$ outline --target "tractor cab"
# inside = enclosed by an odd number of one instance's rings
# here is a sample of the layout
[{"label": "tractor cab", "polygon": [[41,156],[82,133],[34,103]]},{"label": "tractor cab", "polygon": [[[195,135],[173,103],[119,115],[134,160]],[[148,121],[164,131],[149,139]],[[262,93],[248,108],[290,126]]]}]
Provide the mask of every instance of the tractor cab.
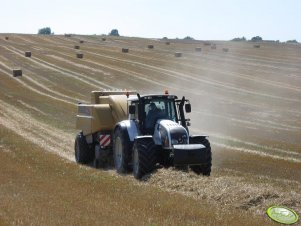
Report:
[{"label": "tractor cab", "polygon": [[169,94],[161,95],[145,95],[141,96],[138,94],[137,96],[133,96],[128,98],[129,102],[129,115],[130,119],[137,121],[143,134],[148,134],[153,135],[155,127],[157,121],[161,119],[169,120],[173,122],[181,125],[186,129],[188,125],[186,122],[190,120],[185,118],[183,107],[185,103],[185,109],[188,114],[191,110],[190,102],[183,97],[180,101],[175,95],[167,95]]}]

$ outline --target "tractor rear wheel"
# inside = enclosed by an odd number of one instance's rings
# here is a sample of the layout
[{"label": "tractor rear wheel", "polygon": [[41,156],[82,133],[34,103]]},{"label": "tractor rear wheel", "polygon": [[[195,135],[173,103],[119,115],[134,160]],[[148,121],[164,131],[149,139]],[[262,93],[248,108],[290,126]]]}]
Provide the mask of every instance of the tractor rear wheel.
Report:
[{"label": "tractor rear wheel", "polygon": [[130,148],[129,140],[124,131],[119,127],[117,128],[116,129],[114,134],[113,147],[113,155],[115,168],[117,172],[122,174],[127,172],[129,169],[129,146]]},{"label": "tractor rear wheel", "polygon": [[212,155],[211,148],[209,140],[205,137],[191,137],[190,139],[190,143],[193,144],[201,144],[205,146],[206,148],[206,163],[202,165],[200,165],[190,166],[191,170],[197,174],[199,175],[202,174],[205,176],[210,176],[211,172],[212,160]]},{"label": "tractor rear wheel", "polygon": [[157,158],[156,153],[156,146],[153,141],[152,139],[139,139],[141,140],[136,140],[134,143],[132,154],[133,164],[133,174],[136,179],[140,179],[145,175],[153,171],[154,167],[155,167]]},{"label": "tractor rear wheel", "polygon": [[75,140],[75,147],[74,145],[75,151],[75,156],[76,162],[84,164],[86,164],[92,161],[94,156],[94,154],[92,150],[90,148],[87,142],[85,137],[81,131],[76,137]]}]

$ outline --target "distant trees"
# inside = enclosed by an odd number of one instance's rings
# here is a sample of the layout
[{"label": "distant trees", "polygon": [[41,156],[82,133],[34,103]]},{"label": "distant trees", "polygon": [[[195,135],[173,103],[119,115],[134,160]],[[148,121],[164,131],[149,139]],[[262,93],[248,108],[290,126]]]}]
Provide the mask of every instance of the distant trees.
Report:
[{"label": "distant trees", "polygon": [[109,35],[114,36],[120,36],[117,29],[112,29],[110,33],[109,34]]},{"label": "distant trees", "polygon": [[189,36],[185,36],[187,37],[183,38],[183,40],[193,40],[195,39]]},{"label": "distant trees", "polygon": [[285,43],[298,43],[297,40],[289,40]]},{"label": "distant trees", "polygon": [[49,27],[44,27],[46,28],[42,28],[38,30],[38,34],[48,35],[53,34],[51,32],[51,28]]},{"label": "distant trees", "polygon": [[230,41],[246,41],[246,38],[244,36],[241,38],[238,37],[233,39]]},{"label": "distant trees", "polygon": [[260,41],[262,41],[262,38],[260,36],[256,36],[252,38],[251,41],[255,42]]}]

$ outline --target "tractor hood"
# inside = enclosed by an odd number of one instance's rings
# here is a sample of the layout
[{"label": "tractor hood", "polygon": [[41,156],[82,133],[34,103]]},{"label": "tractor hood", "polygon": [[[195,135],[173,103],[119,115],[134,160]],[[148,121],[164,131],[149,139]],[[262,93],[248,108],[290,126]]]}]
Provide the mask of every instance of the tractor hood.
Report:
[{"label": "tractor hood", "polygon": [[163,145],[163,147],[167,148],[171,148],[174,146],[172,145],[181,144],[188,144],[188,133],[186,129],[182,126],[175,122],[170,120],[169,120],[162,119],[157,121],[155,128],[154,137],[155,143],[158,145]]}]

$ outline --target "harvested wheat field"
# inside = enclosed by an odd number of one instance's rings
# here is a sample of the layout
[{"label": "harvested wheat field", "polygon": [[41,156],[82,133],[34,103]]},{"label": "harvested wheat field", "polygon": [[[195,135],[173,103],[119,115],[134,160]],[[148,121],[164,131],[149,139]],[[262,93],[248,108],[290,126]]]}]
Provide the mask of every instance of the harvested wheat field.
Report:
[{"label": "harvested wheat field", "polygon": [[[102,36],[87,36],[73,35],[69,37],[57,35],[43,36],[37,35],[1,34],[0,40],[0,225],[277,225],[266,216],[266,209],[274,204],[288,206],[301,215],[301,45],[261,42],[259,48],[254,48],[254,42],[230,42],[214,41],[215,49],[201,41],[191,41],[171,40],[168,46],[165,41],[133,38],[107,36],[105,43]],[[75,118],[78,102],[89,103],[91,90],[108,90],[117,89],[136,90],[142,94],[163,93],[165,89],[179,97],[184,96],[190,100],[192,107],[190,133],[208,135],[212,146],[213,160],[211,177],[198,176],[192,172],[184,172],[173,169],[158,169],[142,181],[135,180],[131,174],[120,176],[113,169],[97,170],[89,166],[76,164],[74,158]],[[84,58],[78,60],[75,47],[81,40],[84,44],[79,47]],[[22,69],[22,76],[13,77],[14,68]],[[32,57],[24,57],[24,51],[31,51]],[[125,54],[120,50],[125,47],[131,50]],[[182,57],[175,57],[176,52],[183,53]],[[156,48],[147,49],[149,42]],[[202,52],[194,51],[202,45]]]}]

